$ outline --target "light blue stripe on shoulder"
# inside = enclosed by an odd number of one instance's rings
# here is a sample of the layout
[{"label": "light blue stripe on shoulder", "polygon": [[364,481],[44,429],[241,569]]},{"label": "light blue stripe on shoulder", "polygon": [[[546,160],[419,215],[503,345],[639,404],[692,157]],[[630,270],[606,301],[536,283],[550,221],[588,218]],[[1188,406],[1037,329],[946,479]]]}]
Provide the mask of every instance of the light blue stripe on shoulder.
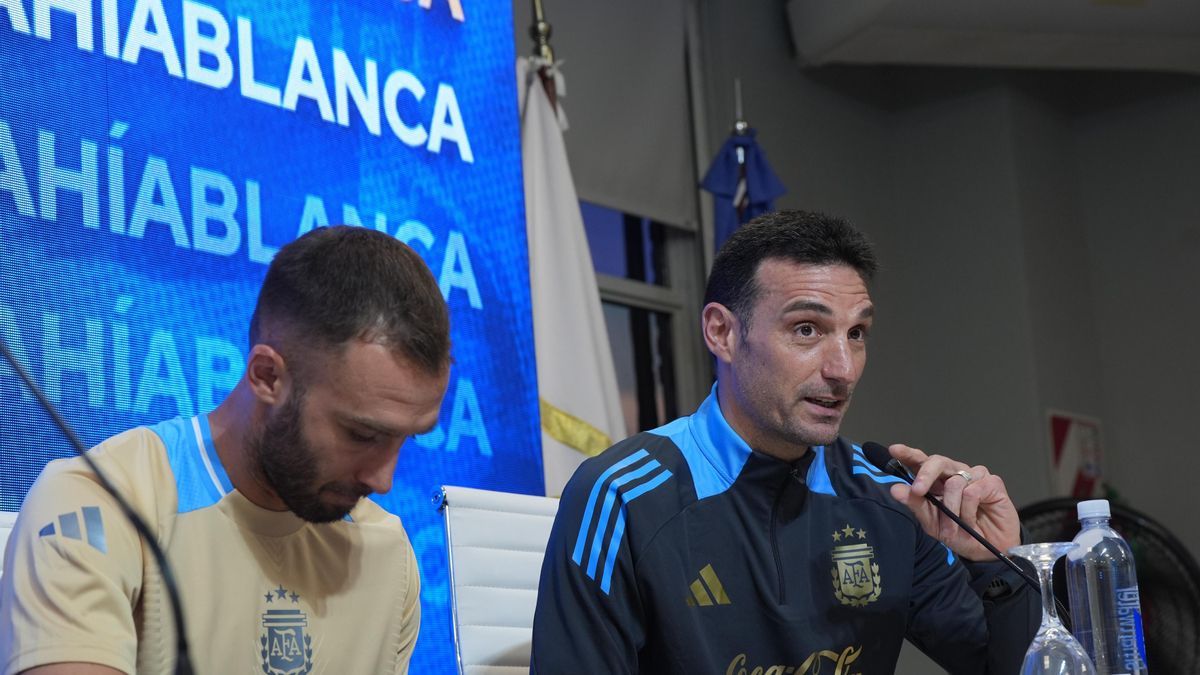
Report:
[{"label": "light blue stripe on shoulder", "polygon": [[591,524],[596,503],[602,487],[606,480],[616,472],[650,455],[645,449],[641,449],[611,466],[598,477],[590,493],[584,515],[581,522],[580,527],[572,557],[577,565],[581,564],[583,552],[585,546],[587,532]]},{"label": "light blue stripe on shoulder", "polygon": [[178,513],[182,514],[207,507],[217,503],[223,496],[212,480],[202,458],[202,451],[194,431],[192,418],[177,417],[149,427],[162,441],[170,467],[175,477],[178,500]]},{"label": "light blue stripe on shoulder", "polygon": [[856,445],[852,445],[854,455],[852,459],[852,473],[855,475],[866,475],[878,484],[907,483],[901,478],[885,473],[869,461],[865,456],[860,446]]},{"label": "light blue stripe on shoulder", "polygon": [[601,589],[606,594],[610,593],[612,575],[622,539],[625,527],[626,505],[637,498],[661,485],[673,475],[669,470],[665,469],[649,480],[625,493],[608,547],[604,569],[601,581]]},{"label": "light blue stripe on shoulder", "polygon": [[715,384],[710,394],[691,416],[680,418],[649,433],[669,438],[681,452],[688,465],[698,500],[722,493],[731,487],[751,454],[751,449],[726,421],[719,406]]},{"label": "light blue stripe on shoulder", "polygon": [[851,472],[856,475],[865,475],[875,482],[880,484],[901,483],[906,483],[906,481],[894,476],[878,473],[878,471],[860,465],[855,463]]},{"label": "light blue stripe on shoulder", "polygon": [[825,446],[814,446],[815,457],[810,465],[807,474],[806,481],[809,491],[832,496],[837,496],[829,477],[825,459]]},{"label": "light blue stripe on shoulder", "polygon": [[[617,504],[619,489],[628,483],[641,478],[660,466],[659,461],[651,459],[637,468],[622,475],[611,482],[607,490],[595,533],[593,537],[587,571],[588,576],[594,578],[601,551],[604,533],[612,511],[613,506]],[[628,495],[617,508],[624,509],[623,504],[629,501]],[[609,540],[610,551],[613,546],[613,540]],[[619,537],[615,537],[616,541],[619,541]]]}]

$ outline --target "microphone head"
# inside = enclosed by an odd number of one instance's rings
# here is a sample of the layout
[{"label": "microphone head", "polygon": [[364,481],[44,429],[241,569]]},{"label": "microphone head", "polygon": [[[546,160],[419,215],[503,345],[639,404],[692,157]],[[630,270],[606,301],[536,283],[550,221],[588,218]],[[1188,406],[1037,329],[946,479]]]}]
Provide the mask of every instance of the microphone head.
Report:
[{"label": "microphone head", "polygon": [[867,441],[861,445],[864,454],[871,463],[882,471],[890,473],[888,466],[889,462],[893,459],[885,446],[872,441]]},{"label": "microphone head", "polygon": [[891,456],[886,447],[876,442],[869,441],[862,444],[862,450],[868,461],[885,473],[898,477],[910,483],[913,479],[911,472],[900,462]]}]

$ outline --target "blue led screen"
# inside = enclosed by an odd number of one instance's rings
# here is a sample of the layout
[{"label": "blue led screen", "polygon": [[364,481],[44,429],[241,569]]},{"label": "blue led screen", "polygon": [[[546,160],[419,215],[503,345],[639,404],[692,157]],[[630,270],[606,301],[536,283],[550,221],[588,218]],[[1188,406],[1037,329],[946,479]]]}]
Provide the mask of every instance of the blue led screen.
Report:
[{"label": "blue led screen", "polygon": [[[429,498],[441,483],[541,494],[542,481],[513,57],[511,4],[392,0],[102,0],[70,2],[0,1],[0,334],[89,446],[132,426],[210,411],[237,383],[247,348],[247,328],[257,289],[275,249],[304,232],[324,224],[349,223],[383,230],[412,245],[430,265],[451,308],[455,362],[438,429],[405,444],[392,493],[375,499],[404,521],[422,566],[423,623],[412,672],[453,671],[443,528]],[[45,462],[72,452],[7,366],[0,364],[0,509],[14,511]]]}]

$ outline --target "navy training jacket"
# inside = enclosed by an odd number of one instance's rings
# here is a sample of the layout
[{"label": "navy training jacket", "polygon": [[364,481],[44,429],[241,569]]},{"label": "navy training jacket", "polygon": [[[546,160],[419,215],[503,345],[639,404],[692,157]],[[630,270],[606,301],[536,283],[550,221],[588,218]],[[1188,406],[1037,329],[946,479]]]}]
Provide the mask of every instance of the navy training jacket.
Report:
[{"label": "navy training jacket", "polygon": [[951,673],[1015,673],[1040,623],[1040,597],[1001,563],[965,563],[924,531],[910,511],[891,497],[887,488],[899,479],[881,473],[864,458],[861,449],[840,438],[832,445],[813,448],[801,461],[789,463],[755,452],[730,428],[719,408],[714,390],[694,414],[621,442],[582,465],[565,488],[544,560],[535,616],[531,672],[546,675],[565,673],[719,673],[728,675],[830,673],[838,675],[892,673],[905,637]]}]

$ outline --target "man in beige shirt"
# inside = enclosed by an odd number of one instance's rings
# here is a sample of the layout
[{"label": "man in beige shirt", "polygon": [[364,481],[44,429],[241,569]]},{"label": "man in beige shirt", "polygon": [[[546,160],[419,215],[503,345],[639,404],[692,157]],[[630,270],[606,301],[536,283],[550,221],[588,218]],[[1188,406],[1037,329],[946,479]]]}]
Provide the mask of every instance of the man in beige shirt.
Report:
[{"label": "man in beige shirt", "polygon": [[[399,520],[362,496],[389,491],[402,442],[434,427],[449,377],[449,315],[434,277],[417,254],[394,238],[363,228],[333,227],[316,229],[281,249],[269,267],[250,326],[250,350],[244,375],[230,396],[210,413],[129,430],[102,443],[89,453],[147,524],[165,551],[178,583],[195,672],[306,675],[312,671],[344,675],[406,672],[420,626],[419,575],[413,550]],[[0,584],[0,674],[100,675],[173,672],[176,642],[167,592],[149,550],[81,459],[51,461],[30,491],[9,543]]]}]

